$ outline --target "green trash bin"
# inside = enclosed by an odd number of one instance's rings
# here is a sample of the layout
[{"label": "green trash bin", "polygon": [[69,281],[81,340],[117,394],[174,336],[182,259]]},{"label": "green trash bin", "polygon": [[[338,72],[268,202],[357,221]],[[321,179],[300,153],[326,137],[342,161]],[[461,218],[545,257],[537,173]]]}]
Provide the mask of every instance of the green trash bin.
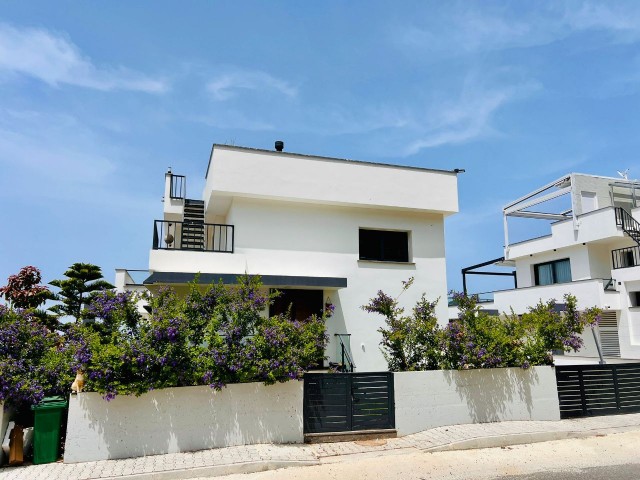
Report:
[{"label": "green trash bin", "polygon": [[59,456],[60,432],[62,421],[62,416],[68,405],[67,401],[61,396],[54,397],[46,397],[37,405],[31,407],[34,412],[34,464],[42,464],[56,462]]}]

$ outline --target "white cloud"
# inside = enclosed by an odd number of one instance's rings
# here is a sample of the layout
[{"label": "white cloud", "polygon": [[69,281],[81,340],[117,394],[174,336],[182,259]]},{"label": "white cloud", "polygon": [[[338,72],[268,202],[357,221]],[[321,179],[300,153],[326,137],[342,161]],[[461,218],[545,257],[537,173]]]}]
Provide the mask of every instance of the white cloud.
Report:
[{"label": "white cloud", "polygon": [[15,28],[6,24],[0,24],[0,71],[25,75],[36,78],[52,86],[65,84],[105,91],[116,90],[127,90],[151,93],[162,93],[169,88],[163,80],[155,79],[122,67],[113,68],[97,66],[88,58],[68,39],[43,29],[33,28]]},{"label": "white cloud", "polygon": [[119,175],[140,175],[139,170],[124,167],[134,154],[114,145],[110,140],[71,115],[64,114],[0,109],[0,197],[17,201],[15,205],[28,203],[45,210],[55,210],[64,204],[77,203],[75,214],[85,215],[97,212],[124,215],[134,215],[141,210],[149,210],[149,206],[158,202],[154,196],[152,204],[150,198],[143,193],[123,190]]},{"label": "white cloud", "polygon": [[238,71],[219,75],[207,84],[207,89],[213,96],[217,100],[226,100],[236,95],[239,90],[268,91],[274,91],[288,97],[296,97],[298,92],[296,88],[287,82],[264,72],[256,71]]},{"label": "white cloud", "polygon": [[616,3],[612,2],[606,3],[595,3],[587,2],[580,5],[579,8],[567,8],[565,13],[564,20],[572,29],[577,31],[588,30],[605,30],[624,35],[631,34],[634,39],[640,33],[640,10],[637,3],[633,4],[633,8],[628,8],[628,4]]},{"label": "white cloud", "polygon": [[453,101],[435,103],[428,106],[424,122],[412,122],[423,125],[421,131],[416,134],[418,138],[408,144],[405,150],[405,155],[412,155],[424,149],[446,145],[463,143],[481,138],[496,133],[492,123],[493,118],[500,109],[509,103],[526,96],[540,88],[539,83],[529,82],[502,87],[485,88],[474,80],[468,80],[457,99]]},{"label": "white cloud", "polygon": [[524,4],[519,4],[520,9],[511,10],[507,8],[493,9],[487,8],[475,9],[471,3],[451,4],[442,17],[432,14],[422,20],[417,19],[410,25],[399,25],[392,29],[391,34],[395,42],[404,47],[413,47],[430,52],[448,55],[515,48],[524,48],[545,45],[585,31],[598,30],[609,32],[613,41],[637,41],[640,37],[640,2],[574,2],[553,3],[547,5],[537,4],[537,8],[528,10]]}]

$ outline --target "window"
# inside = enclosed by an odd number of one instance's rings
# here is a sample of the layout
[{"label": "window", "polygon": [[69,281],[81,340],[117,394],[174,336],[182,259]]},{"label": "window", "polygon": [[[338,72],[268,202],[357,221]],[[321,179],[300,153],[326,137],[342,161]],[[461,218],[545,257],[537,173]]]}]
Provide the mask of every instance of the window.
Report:
[{"label": "window", "polygon": [[629,292],[630,302],[630,306],[633,307],[639,307],[640,305],[640,291],[631,291],[633,292]]},{"label": "window", "polygon": [[569,258],[560,260],[534,265],[535,281],[535,285],[547,285],[551,284],[571,282],[571,268]]},{"label": "window", "polygon": [[408,232],[359,229],[359,258],[362,260],[370,260],[396,262],[409,262],[409,249]]}]

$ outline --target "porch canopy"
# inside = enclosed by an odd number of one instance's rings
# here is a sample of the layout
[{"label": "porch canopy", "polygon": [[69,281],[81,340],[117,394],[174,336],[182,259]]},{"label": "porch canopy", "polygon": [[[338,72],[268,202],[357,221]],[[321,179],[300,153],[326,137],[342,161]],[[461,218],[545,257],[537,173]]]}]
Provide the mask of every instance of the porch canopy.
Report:
[{"label": "porch canopy", "polygon": [[[347,278],[337,277],[291,276],[280,275],[259,275],[264,286],[269,287],[310,288],[339,289],[347,287]],[[143,281],[143,285],[186,284],[192,282],[198,274],[185,272],[155,272]],[[237,284],[237,278],[243,274],[215,273],[200,273],[198,279],[198,284],[205,285],[221,282],[230,285]]]}]

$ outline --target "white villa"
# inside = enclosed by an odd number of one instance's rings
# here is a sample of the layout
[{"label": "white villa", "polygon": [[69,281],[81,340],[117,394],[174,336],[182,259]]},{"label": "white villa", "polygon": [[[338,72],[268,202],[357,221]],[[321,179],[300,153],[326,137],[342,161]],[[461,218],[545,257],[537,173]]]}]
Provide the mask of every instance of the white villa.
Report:
[{"label": "white villa", "polygon": [[321,311],[327,301],[335,305],[335,312],[326,325],[331,342],[326,353],[330,362],[361,372],[387,370],[387,364],[379,349],[381,319],[360,309],[380,289],[392,295],[400,292],[402,281],[415,276],[415,286],[402,295],[402,303],[411,307],[425,291],[429,300],[440,299],[436,312],[442,325],[448,321],[444,231],[444,218],[458,211],[457,174],[460,170],[447,171],[314,156],[284,152],[282,142],[276,142],[276,151],[215,144],[212,149],[205,177],[206,182],[201,199],[188,199],[185,177],[166,173],[163,218],[154,222],[154,233],[148,271],[137,281],[135,272],[123,269],[116,271],[116,284],[119,289],[153,288],[158,285],[172,285],[181,290],[200,272],[199,283],[222,282],[232,285],[242,273],[261,275],[265,288],[276,288],[283,293],[270,309],[270,314],[280,313],[292,304],[292,315],[302,319]]},{"label": "white villa", "polygon": [[[597,338],[606,361],[640,358],[640,207],[640,182],[623,179],[573,173],[564,176],[506,205],[503,209],[505,244],[503,257],[463,269],[463,281],[466,289],[467,275],[500,274],[485,268],[492,266],[512,267],[514,271],[502,275],[513,275],[516,288],[493,292],[493,298],[483,302],[483,307],[496,313],[513,311],[519,315],[540,301],[554,299],[561,304],[565,293],[570,293],[577,297],[579,309],[596,305],[604,311],[600,325],[594,335],[590,332],[584,332],[585,347],[577,355],[585,358],[556,357],[556,364],[599,361]],[[510,224],[516,217],[551,221],[550,234],[517,242],[510,240]],[[455,307],[450,307],[450,316],[455,316]]]}]

